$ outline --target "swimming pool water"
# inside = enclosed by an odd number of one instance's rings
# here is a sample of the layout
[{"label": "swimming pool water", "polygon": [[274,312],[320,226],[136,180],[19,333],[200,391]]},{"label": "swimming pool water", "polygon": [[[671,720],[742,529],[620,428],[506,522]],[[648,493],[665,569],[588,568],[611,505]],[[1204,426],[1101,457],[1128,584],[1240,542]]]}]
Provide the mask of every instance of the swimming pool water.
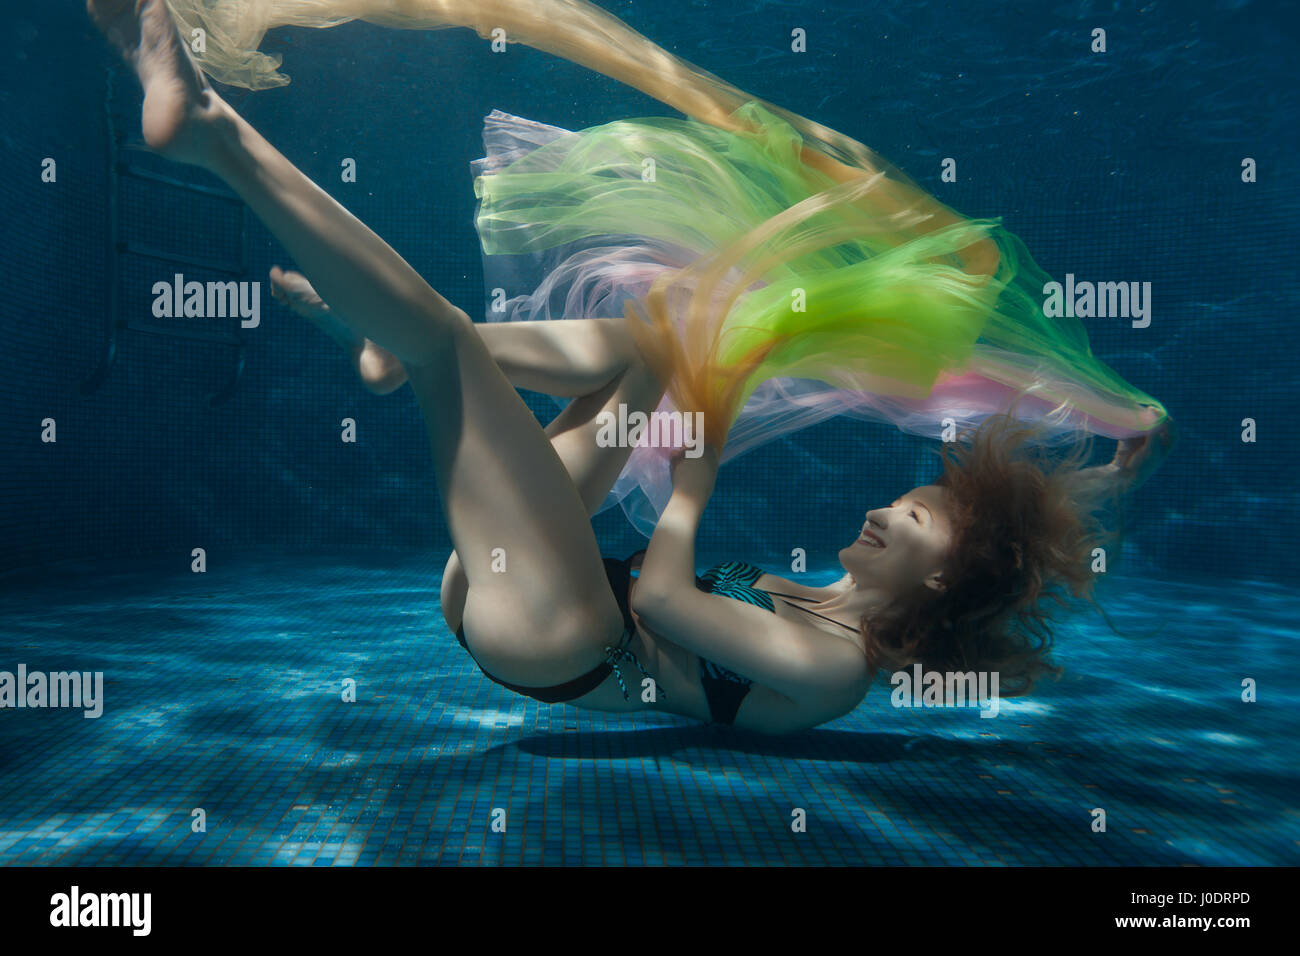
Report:
[{"label": "swimming pool water", "polygon": [[[215,342],[122,334],[111,370],[94,382],[114,322],[150,317],[153,285],[178,271],[149,257],[114,254],[122,240],[201,260],[240,260],[252,282],[293,261],[264,228],[228,203],[152,179],[113,190],[114,141],[139,136],[139,89],[76,4],[24,4],[0,36],[0,201],[22,227],[5,231],[0,446],[0,669],[104,671],[105,712],[0,709],[0,864],[265,864],[269,865],[599,863],[1218,865],[1300,863],[1298,511],[1286,414],[1300,399],[1294,347],[1300,195],[1288,174],[1300,120],[1284,5],[1245,2],[1085,5],[900,2],[791,5],[762,0],[601,4],[660,44],[747,90],[865,142],[965,216],[1001,217],[1054,276],[1153,283],[1151,326],[1097,319],[1087,324],[1094,354],[1166,405],[1183,430],[1180,448],[1132,501],[1124,549],[1099,598],[1124,637],[1091,612],[1070,617],[1059,640],[1066,677],[987,720],[972,711],[895,710],[883,680],[852,715],[800,735],[767,739],[661,715],[605,716],[515,697],[482,676],[445,628],[436,602],[448,537],[438,508],[424,424],[408,390],[383,399],[364,393],[336,345],[271,300],[238,354]],[[294,78],[290,87],[227,97],[274,145],[393,246],[442,294],[480,320],[489,313],[469,163],[482,154],[482,118],[495,108],[569,129],[674,111],[590,71],[520,47],[499,56],[473,30],[403,31],[353,23],[328,30],[275,30],[264,45]],[[935,477],[935,462],[920,440],[837,420],[728,463],[700,533],[700,561],[776,558],[798,549],[829,556],[869,509]],[[610,555],[644,544],[615,511],[593,522]],[[217,181],[142,154],[142,170],[199,186]],[[1088,37],[1098,25],[1110,31],[1110,52],[1095,55]],[[193,546],[208,547],[209,571],[189,572]],[[794,25],[808,30],[805,54],[789,49]],[[356,443],[339,441],[341,419],[358,422]],[[554,415],[551,399],[526,395],[535,412]],[[357,161],[357,181],[340,179],[343,158]],[[45,419],[57,421],[58,442],[40,440]],[[1258,702],[1241,701],[1245,679],[1258,682]],[[1259,423],[1257,441],[1242,441],[1243,419]],[[1259,163],[1256,182],[1242,181],[1244,158]],[[794,810],[807,812],[807,832],[791,832]],[[344,680],[357,681],[357,701],[342,701]],[[1106,810],[1106,832],[1093,832],[1093,810]],[[42,181],[45,160],[57,160],[57,181]],[[238,367],[238,388],[211,406]]]},{"label": "swimming pool water", "polygon": [[[62,565],[0,577],[0,669],[104,671],[104,715],[52,709],[0,710],[0,864],[126,865],[581,864],[1210,865],[1294,864],[1300,860],[1300,776],[1294,759],[1300,686],[1295,621],[1300,598],[1276,584],[1111,577],[1100,600],[1126,638],[1113,634],[1096,614],[1072,616],[1060,635],[1065,678],[988,720],[971,710],[895,710],[883,680],[852,715],[802,734],[771,739],[658,714],[610,716],[518,698],[482,677],[445,627],[436,602],[443,555],[429,551],[278,553],[261,549],[191,574],[187,558]],[[1258,681],[1258,703],[1241,702],[1242,679]],[[1093,808],[1106,810],[1106,833],[1092,831]],[[191,832],[194,808],[205,811],[207,832]],[[794,810],[806,810],[806,832],[791,832]],[[356,702],[342,702],[344,679],[356,680]],[[505,833],[492,829],[497,808],[505,810]]]}]

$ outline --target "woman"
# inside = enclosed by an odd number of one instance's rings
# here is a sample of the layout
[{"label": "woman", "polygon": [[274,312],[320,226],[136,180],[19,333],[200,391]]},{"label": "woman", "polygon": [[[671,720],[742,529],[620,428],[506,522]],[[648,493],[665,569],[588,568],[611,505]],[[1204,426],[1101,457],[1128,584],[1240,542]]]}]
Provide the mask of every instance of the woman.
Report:
[{"label": "woman", "polygon": [[[868,515],[858,539],[840,554],[847,577],[829,588],[808,588],[733,562],[694,578],[694,539],[730,427],[763,383],[797,372],[834,382],[838,364],[850,366],[847,381],[916,408],[942,384],[1010,387],[996,372],[1021,351],[978,352],[976,339],[1012,329],[1005,243],[987,225],[971,225],[868,162],[848,139],[823,130],[822,146],[860,163],[856,169],[787,138],[786,176],[764,195],[743,197],[753,212],[787,194],[814,190],[704,262],[687,262],[691,249],[664,240],[654,248],[658,270],[633,318],[477,325],[425,283],[393,250],[308,180],[214,93],[182,44],[163,0],[89,0],[90,14],[136,70],[144,88],[143,133],[161,155],[213,171],[242,197],[310,277],[275,271],[276,293],[325,326],[353,355],[364,381],[382,392],[409,381],[427,423],[441,502],[455,548],[443,580],[443,615],[485,673],[522,694],[601,710],[653,709],[772,733],[803,729],[847,713],[860,701],[879,665],[912,659],[1000,668],[1015,693],[1050,665],[1036,602],[1058,578],[1083,591],[1090,529],[1078,504],[1113,476],[1132,483],[1158,457],[1144,437],[1125,442],[1105,470],[1046,472],[1015,454],[1029,434],[1009,419],[992,418],[967,454],[949,453],[943,483],[919,488]],[[702,456],[673,459],[672,488],[634,583],[632,562],[602,560],[589,520],[627,464],[630,449],[599,446],[600,412],[655,410],[667,386],[678,408],[703,411],[707,444]],[[1061,397],[1082,379],[1095,386],[1110,371],[1098,366],[1055,377],[1048,395],[1063,412],[1150,433],[1163,414],[1127,385]],[[738,126],[728,147],[771,146],[784,129],[764,107],[719,112],[716,80],[703,85],[664,55],[659,76],[679,71],[684,87],[662,86],[665,101],[681,100],[723,127]],[[502,215],[526,250],[552,227],[521,197],[513,163],[484,185],[486,216]],[[544,433],[516,392],[514,384],[574,399]],[[796,314],[772,304],[787,282],[812,278],[815,308]],[[866,318],[843,307],[856,291],[875,290],[890,307]],[[584,246],[574,255],[596,275],[608,278],[610,260]],[[866,242],[869,253],[825,271],[849,240]],[[566,141],[542,159],[565,159],[584,144]],[[564,42],[601,57],[572,34]],[[558,239],[581,243],[583,227]],[[1064,352],[1040,347],[1043,362]],[[785,126],[813,128],[795,116]]]},{"label": "woman", "polygon": [[[998,220],[968,220],[927,194],[872,150],[841,133],[761,100],[667,52],[585,0],[166,0],[183,37],[194,37],[199,67],[220,81],[256,89],[288,83],[278,59],[256,50],[267,30],[276,26],[333,27],[356,18],[392,28],[470,27],[490,42],[493,57],[508,43],[526,44],[604,73],[688,115],[686,121],[661,118],[621,121],[575,133],[494,111],[484,125],[488,157],[477,162],[478,226],[490,285],[512,297],[494,303],[489,320],[634,316],[630,331],[670,392],[658,408],[699,411],[724,460],[833,415],[848,414],[944,440],[1010,407],[1043,426],[1045,439],[1070,440],[1081,431],[1122,439],[1148,434],[1165,418],[1163,408],[1094,358],[1080,320],[1046,315],[1043,287],[1052,280]],[[671,492],[667,454],[646,446],[636,448],[610,492],[637,529],[649,538]]]}]

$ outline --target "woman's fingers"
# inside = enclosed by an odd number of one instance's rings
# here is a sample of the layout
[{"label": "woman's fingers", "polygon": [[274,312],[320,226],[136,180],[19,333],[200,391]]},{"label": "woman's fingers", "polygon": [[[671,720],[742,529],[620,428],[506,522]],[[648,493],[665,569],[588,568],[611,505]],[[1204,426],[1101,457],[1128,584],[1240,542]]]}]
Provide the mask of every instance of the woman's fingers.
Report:
[{"label": "woman's fingers", "polygon": [[1120,440],[1113,458],[1112,463],[1122,471],[1128,470],[1147,446],[1150,440],[1150,434],[1137,437]]},{"label": "woman's fingers", "polygon": [[1171,418],[1167,418],[1155,430],[1142,436],[1121,440],[1112,464],[1119,470],[1121,477],[1131,490],[1141,485],[1155,472],[1177,443],[1177,428]]}]

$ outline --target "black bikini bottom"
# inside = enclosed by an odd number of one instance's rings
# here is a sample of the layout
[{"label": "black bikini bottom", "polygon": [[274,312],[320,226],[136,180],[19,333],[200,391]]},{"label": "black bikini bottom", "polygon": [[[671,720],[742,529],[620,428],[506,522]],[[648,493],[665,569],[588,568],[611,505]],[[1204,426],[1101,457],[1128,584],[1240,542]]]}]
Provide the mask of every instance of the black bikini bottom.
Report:
[{"label": "black bikini bottom", "polygon": [[[617,673],[626,698],[627,694],[621,675],[616,669],[618,659],[630,660],[640,666],[634,655],[624,649],[636,629],[628,601],[632,562],[645,551],[639,551],[625,559],[603,558],[605,572],[623,618],[624,630],[619,648],[603,662],[583,675],[562,684],[546,687],[532,687],[515,684],[499,679],[479,666],[480,671],[492,681],[516,693],[547,703],[568,702],[582,697],[594,690],[613,672]],[[732,725],[741,703],[753,686],[749,680],[701,657],[699,666],[701,682],[713,724]],[[457,629],[456,636],[461,646],[468,650],[462,626]],[[710,590],[706,582],[697,577],[697,586],[702,590]]]},{"label": "black bikini bottom", "polygon": [[[532,687],[513,684],[496,677],[479,666],[480,671],[492,681],[516,693],[547,703],[568,702],[582,697],[594,690],[615,670],[616,664],[607,657],[606,661],[581,676],[562,684],[546,687]],[[606,575],[623,617],[624,629],[619,654],[632,657],[630,653],[622,649],[637,629],[628,602],[628,594],[630,578],[630,559],[603,558]],[[455,633],[460,645],[468,650],[462,625]]]}]

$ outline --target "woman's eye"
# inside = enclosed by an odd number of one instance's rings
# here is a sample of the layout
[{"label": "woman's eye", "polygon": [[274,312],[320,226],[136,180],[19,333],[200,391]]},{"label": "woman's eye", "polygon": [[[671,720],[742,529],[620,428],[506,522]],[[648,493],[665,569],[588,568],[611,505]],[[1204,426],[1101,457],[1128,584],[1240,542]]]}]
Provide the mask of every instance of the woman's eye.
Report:
[{"label": "woman's eye", "polygon": [[917,522],[919,525],[919,520],[918,513],[914,510],[909,513]]}]

